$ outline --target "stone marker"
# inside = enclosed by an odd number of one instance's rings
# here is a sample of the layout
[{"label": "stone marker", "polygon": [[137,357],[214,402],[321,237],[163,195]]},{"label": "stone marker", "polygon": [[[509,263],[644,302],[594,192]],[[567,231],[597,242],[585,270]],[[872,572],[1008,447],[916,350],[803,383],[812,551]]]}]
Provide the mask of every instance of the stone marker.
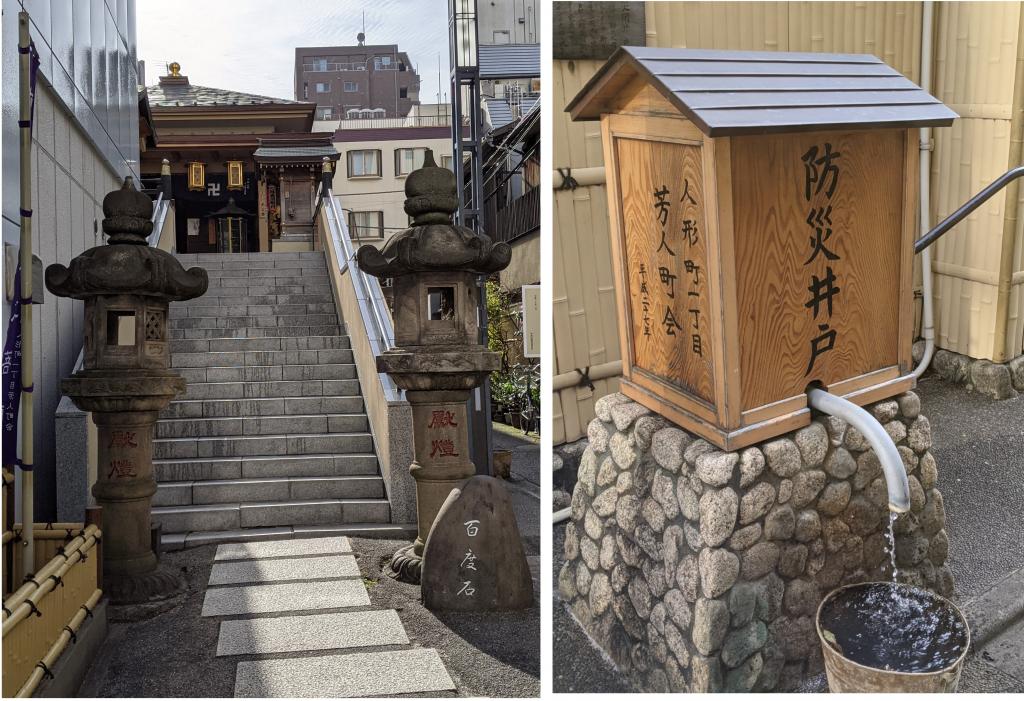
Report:
[{"label": "stone marker", "polygon": [[429,609],[471,611],[514,610],[526,608],[533,604],[533,584],[510,499],[502,482],[494,477],[476,476],[467,481],[462,488],[453,490],[440,509],[427,538],[424,551],[421,587],[424,605]]}]

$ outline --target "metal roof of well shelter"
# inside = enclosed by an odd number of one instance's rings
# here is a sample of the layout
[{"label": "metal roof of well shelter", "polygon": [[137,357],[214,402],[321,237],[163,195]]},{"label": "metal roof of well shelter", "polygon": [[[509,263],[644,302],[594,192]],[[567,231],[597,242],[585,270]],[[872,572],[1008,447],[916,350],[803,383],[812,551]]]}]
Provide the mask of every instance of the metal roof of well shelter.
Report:
[{"label": "metal roof of well shelter", "polygon": [[878,58],[869,54],[844,54],[709,50],[626,46],[616,51],[566,108],[575,120],[597,119],[614,97],[636,78],[646,81],[708,136],[715,136],[856,128],[905,128],[925,126],[948,126],[959,115]]}]

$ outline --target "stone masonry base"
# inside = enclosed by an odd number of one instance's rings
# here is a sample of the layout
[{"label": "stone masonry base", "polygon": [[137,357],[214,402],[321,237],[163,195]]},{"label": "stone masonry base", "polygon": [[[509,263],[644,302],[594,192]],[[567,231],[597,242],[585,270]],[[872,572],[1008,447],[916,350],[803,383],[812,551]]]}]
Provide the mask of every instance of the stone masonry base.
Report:
[{"label": "stone masonry base", "polygon": [[[1024,355],[1018,356],[1004,363],[998,363],[985,359],[977,359],[947,350],[937,349],[929,368],[948,381],[966,386],[970,390],[976,391],[996,400],[1015,398],[1020,392],[1024,392]],[[914,344],[913,351],[914,363],[919,362],[924,350],[924,341],[919,341]]]},{"label": "stone masonry base", "polygon": [[[618,393],[598,400],[572,499],[572,520],[565,532],[565,563],[559,575],[559,593],[581,625],[637,689],[649,692],[790,690],[824,669],[813,616],[823,596],[840,584],[892,578],[887,541],[887,491],[879,461],[861,434],[834,417],[818,416],[808,427],[739,452],[722,452]],[[915,393],[867,406],[897,444],[909,477],[912,510],[897,519],[895,556],[899,580],[952,595],[953,581],[946,562],[948,547],[942,494],[936,489],[937,469],[930,449],[932,432]]]}]

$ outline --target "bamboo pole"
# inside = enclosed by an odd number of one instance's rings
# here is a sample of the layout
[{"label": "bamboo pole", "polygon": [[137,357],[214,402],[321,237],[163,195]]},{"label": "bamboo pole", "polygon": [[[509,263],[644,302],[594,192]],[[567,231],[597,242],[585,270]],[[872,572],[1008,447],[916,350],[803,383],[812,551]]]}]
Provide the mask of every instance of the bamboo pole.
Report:
[{"label": "bamboo pole", "polygon": [[[996,313],[992,359],[996,362],[1005,362],[1013,357],[1007,338],[1009,322],[1009,311],[1012,286],[1014,255],[1019,207],[1019,182],[1015,179],[1006,188],[1002,236],[1000,250],[996,305]],[[1024,139],[1024,6],[1019,11],[1017,42],[1017,50],[1008,159],[1009,169],[1021,165]]]},{"label": "bamboo pole", "polygon": [[6,636],[17,624],[31,613],[42,598],[57,585],[57,581],[75,564],[84,558],[85,554],[95,546],[102,536],[102,532],[94,525],[90,525],[82,536],[78,536],[63,548],[64,558],[54,557],[31,579],[24,584],[4,601],[2,637]]},{"label": "bamboo pole", "polygon": [[47,653],[36,666],[26,682],[16,694],[16,697],[28,697],[33,694],[44,677],[51,670],[70,641],[100,600],[102,593],[101,589],[96,589],[85,603],[84,607],[80,607],[70,621],[65,627]]},{"label": "bamboo pole", "polygon": [[[32,115],[30,91],[31,58],[30,53],[29,14],[22,10],[19,14],[19,55],[20,77],[19,93],[20,121],[20,192],[21,222],[19,251],[21,272],[21,331],[22,335],[20,423],[21,427],[22,523],[34,524],[34,483],[32,470],[34,457],[33,430],[33,328],[32,288],[33,276],[31,209],[32,205],[31,166],[31,121]],[[34,570],[34,546],[32,529],[26,529],[23,540],[22,571],[27,574]]]}]

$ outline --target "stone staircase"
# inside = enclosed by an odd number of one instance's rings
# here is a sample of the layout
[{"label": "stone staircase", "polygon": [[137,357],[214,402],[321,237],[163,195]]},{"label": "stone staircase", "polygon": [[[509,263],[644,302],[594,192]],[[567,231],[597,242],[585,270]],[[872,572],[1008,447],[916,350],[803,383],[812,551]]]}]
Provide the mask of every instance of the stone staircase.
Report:
[{"label": "stone staircase", "polygon": [[340,325],[322,252],[300,253],[184,254],[177,257],[185,267],[203,266],[210,275],[209,291],[198,299],[171,305],[169,327],[173,368],[188,380],[188,390],[162,413],[154,440],[154,469],[159,487],[153,501],[153,521],[162,525],[164,547],[174,548],[213,542],[390,531],[390,514],[348,339]]}]

